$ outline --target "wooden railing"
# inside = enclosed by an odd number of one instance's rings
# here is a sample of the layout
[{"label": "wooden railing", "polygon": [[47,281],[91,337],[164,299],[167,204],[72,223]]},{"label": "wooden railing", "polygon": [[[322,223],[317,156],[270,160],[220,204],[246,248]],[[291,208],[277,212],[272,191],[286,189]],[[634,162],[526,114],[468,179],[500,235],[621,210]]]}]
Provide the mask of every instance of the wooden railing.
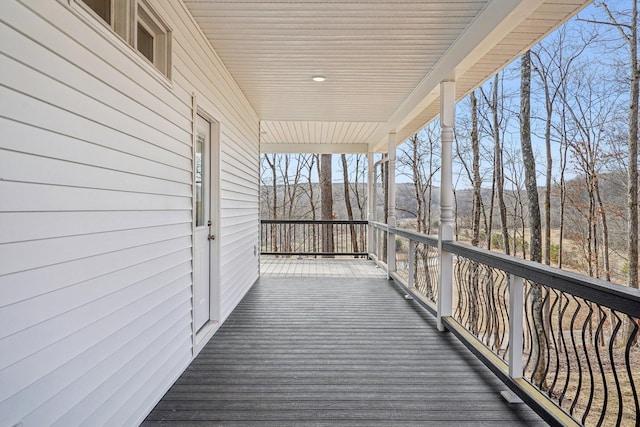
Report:
[{"label": "wooden railing", "polygon": [[[437,238],[378,223],[369,223],[374,228],[371,258],[389,267],[389,275],[426,308],[437,316],[446,329],[453,333],[512,390],[504,395],[510,399],[521,398],[550,423],[556,425],[640,425],[640,348],[637,343],[640,317],[640,291],[540,264],[455,242],[442,242],[440,250]],[[440,261],[446,253],[453,255],[452,271],[444,271]],[[395,259],[388,263],[386,247],[391,242],[395,248]],[[449,276],[453,280],[440,280]]]},{"label": "wooden railing", "polygon": [[335,256],[367,256],[368,252],[367,243],[367,221],[343,221],[339,220],[325,221],[299,220],[261,220],[261,255]]}]

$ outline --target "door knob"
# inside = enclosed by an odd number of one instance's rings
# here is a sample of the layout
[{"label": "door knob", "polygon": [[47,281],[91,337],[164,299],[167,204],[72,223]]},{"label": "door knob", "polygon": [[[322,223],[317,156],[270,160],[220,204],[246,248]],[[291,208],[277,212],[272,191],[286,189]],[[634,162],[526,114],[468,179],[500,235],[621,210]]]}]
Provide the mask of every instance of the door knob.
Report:
[{"label": "door knob", "polygon": [[208,235],[208,240],[213,241],[211,240],[215,240],[215,235],[211,234]]}]

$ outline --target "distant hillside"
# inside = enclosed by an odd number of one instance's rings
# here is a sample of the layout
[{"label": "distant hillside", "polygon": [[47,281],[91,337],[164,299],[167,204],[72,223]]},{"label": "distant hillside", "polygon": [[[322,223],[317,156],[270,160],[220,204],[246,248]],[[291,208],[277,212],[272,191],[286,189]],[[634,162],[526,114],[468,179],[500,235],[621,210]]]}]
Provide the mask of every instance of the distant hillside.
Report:
[{"label": "distant hillside", "polygon": [[[626,174],[623,170],[600,175],[599,182],[604,204],[611,208],[610,218],[613,233],[623,238],[624,227],[616,221],[624,217],[624,211],[626,204]],[[296,194],[294,206],[291,210],[287,201],[285,211],[282,210],[284,191],[284,186],[278,186],[278,218],[307,219],[312,218],[308,184],[300,186]],[[398,183],[396,187],[397,220],[412,219],[416,217],[417,204],[412,183]],[[523,219],[527,222],[528,214],[526,204],[526,195],[523,189],[520,193],[512,191],[505,191],[505,201],[507,205],[507,215],[511,226],[521,227]],[[470,228],[473,196],[472,188],[455,190],[455,207],[458,226],[462,228]],[[587,202],[587,195],[584,189],[584,178],[578,176],[567,183],[570,194],[570,203],[567,208],[568,216],[572,209],[579,211],[575,206]],[[337,219],[348,219],[344,197],[343,183],[334,183],[333,188],[334,211]],[[359,209],[355,193],[351,190],[351,201],[355,219],[366,219],[366,201],[367,189],[365,184],[361,184],[358,189],[361,197],[362,210]],[[272,187],[262,185],[261,190],[261,218],[268,219],[272,217],[271,209]],[[559,188],[556,184],[552,190],[552,228],[558,228],[560,215]],[[439,214],[440,187],[433,187],[431,204],[432,216],[436,221]],[[320,189],[318,184],[313,184],[313,190],[317,219],[320,217]],[[383,199],[382,188],[378,185],[377,194],[377,217],[382,219],[383,211]],[[491,190],[483,187],[482,194],[485,211],[489,210]],[[499,224],[498,209],[494,206],[494,224]],[[539,188],[541,207],[543,207],[544,188]]]}]

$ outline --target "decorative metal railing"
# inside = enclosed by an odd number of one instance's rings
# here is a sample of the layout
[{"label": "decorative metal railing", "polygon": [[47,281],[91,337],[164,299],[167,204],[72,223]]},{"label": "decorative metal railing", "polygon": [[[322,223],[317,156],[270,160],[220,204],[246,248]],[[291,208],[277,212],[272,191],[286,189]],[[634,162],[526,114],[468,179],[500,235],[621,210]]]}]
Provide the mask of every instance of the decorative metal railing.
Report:
[{"label": "decorative metal railing", "polygon": [[261,255],[291,255],[334,256],[338,255],[367,256],[368,252],[367,245],[367,221],[337,221],[287,220],[261,220]]},{"label": "decorative metal railing", "polygon": [[[395,270],[389,274],[429,310],[437,314],[446,328],[452,332],[504,381],[515,394],[535,409],[549,422],[559,425],[640,426],[640,348],[638,344],[640,317],[640,291],[596,279],[455,242],[442,242],[442,252],[438,251],[438,239],[406,230],[373,223],[372,227],[388,232],[388,240],[396,243]],[[440,255],[453,253],[452,283],[439,283]],[[451,288],[450,309],[438,298],[448,294],[447,286]]]},{"label": "decorative metal railing", "polygon": [[438,297],[439,263],[437,246],[438,242],[437,238],[414,232],[409,230],[395,229],[396,261],[396,269],[395,274],[422,300],[427,303],[432,312],[435,313]]}]

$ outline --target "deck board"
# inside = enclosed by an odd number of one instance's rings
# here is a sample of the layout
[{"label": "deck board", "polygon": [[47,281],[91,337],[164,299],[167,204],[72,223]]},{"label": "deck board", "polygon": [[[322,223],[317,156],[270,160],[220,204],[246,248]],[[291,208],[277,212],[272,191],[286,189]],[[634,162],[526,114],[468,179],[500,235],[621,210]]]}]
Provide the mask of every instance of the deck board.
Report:
[{"label": "deck board", "polygon": [[195,360],[146,419],[143,425],[210,426],[258,425],[262,426],[341,425],[355,426],[394,425],[452,426],[459,425],[547,425],[525,405],[508,405],[498,393],[507,388],[450,334],[437,332],[435,319],[410,300],[405,300],[390,281],[382,278],[262,277]]},{"label": "deck board", "polygon": [[265,278],[270,277],[305,277],[332,277],[343,278],[347,277],[362,278],[379,278],[386,277],[386,269],[375,267],[372,261],[364,258],[321,258],[307,257],[285,256],[278,257],[272,256],[261,256],[261,277]]}]

